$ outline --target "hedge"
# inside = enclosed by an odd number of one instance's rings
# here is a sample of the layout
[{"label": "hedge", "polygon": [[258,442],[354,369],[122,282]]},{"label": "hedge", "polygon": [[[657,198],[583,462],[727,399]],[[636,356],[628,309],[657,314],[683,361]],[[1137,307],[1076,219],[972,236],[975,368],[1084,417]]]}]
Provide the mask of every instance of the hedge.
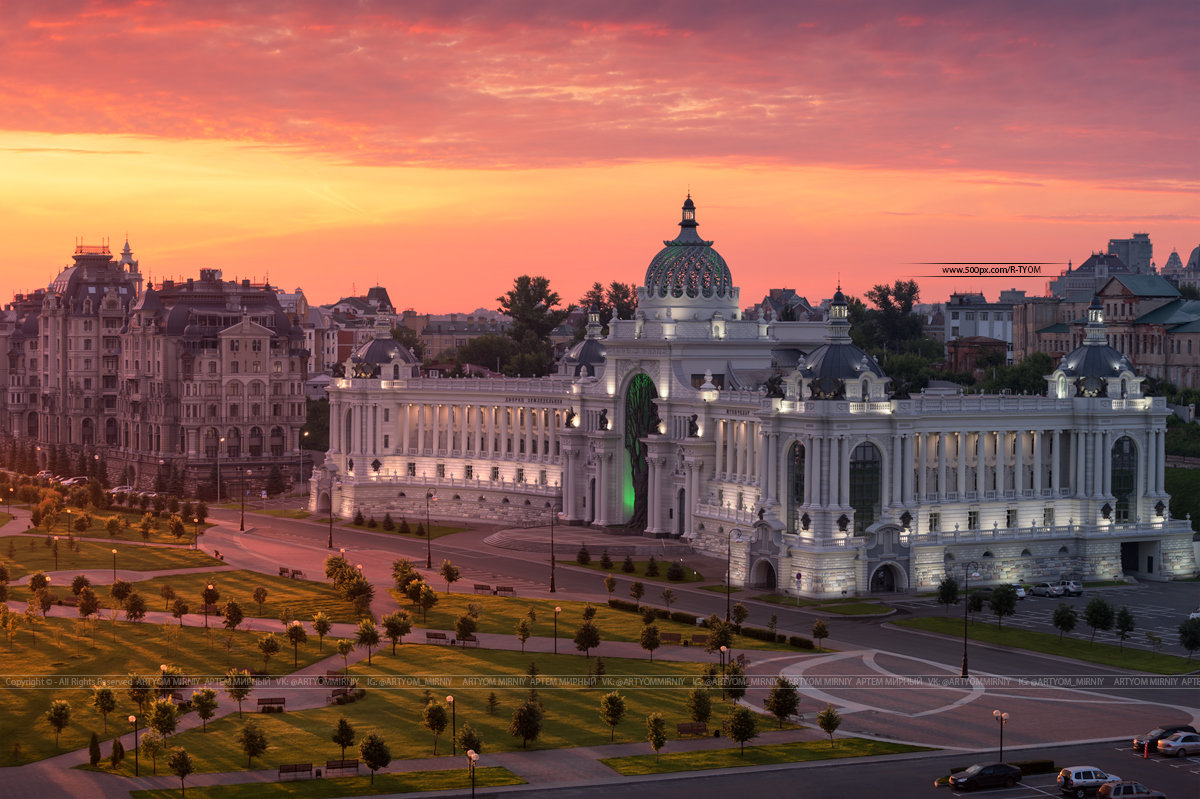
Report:
[{"label": "hedge", "polygon": [[803,649],[814,649],[814,644],[812,640],[802,636],[794,636],[796,635],[788,637],[788,643],[792,646]]}]

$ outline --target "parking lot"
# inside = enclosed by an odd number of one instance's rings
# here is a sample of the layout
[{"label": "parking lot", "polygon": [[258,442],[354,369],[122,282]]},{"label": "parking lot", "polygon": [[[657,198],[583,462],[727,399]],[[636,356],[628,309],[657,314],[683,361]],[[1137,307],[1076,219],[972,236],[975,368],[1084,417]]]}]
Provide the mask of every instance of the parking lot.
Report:
[{"label": "parking lot", "polygon": [[[1114,744],[1109,753],[1105,753],[1086,763],[1119,776],[1125,780],[1135,780],[1154,790],[1162,791],[1172,798],[1200,795],[1200,756],[1183,759],[1162,757],[1153,754],[1145,759],[1127,746],[1122,747]],[[1027,776],[1020,784],[1011,789],[993,789],[980,792],[967,792],[950,789],[945,792],[947,796],[984,795],[1001,799],[1031,799],[1048,796],[1061,796],[1056,783],[1056,774]],[[1014,760],[1024,759],[1024,755],[1015,754],[1005,759]],[[1080,765],[1066,762],[1061,765]]]}]

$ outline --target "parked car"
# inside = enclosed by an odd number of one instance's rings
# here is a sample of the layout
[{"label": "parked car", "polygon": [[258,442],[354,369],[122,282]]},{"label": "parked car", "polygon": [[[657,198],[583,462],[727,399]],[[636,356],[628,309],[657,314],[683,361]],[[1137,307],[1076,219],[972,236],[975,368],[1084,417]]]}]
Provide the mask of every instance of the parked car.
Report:
[{"label": "parked car", "polygon": [[1189,614],[1189,620],[1196,619],[1200,618],[1200,608],[1197,609]]},{"label": "parked car", "polygon": [[978,788],[997,787],[1012,787],[1022,780],[1022,773],[1019,767],[1003,763],[975,764],[964,770],[951,775],[949,779],[951,787],[963,790],[973,790]]},{"label": "parked car", "polygon": [[1200,734],[1193,732],[1185,732],[1181,731],[1159,740],[1157,746],[1159,753],[1170,756],[1187,757],[1189,753],[1200,754]]},{"label": "parked car", "polygon": [[1062,588],[1055,584],[1047,582],[1042,582],[1033,586],[1030,593],[1034,596],[1044,596],[1052,598],[1057,598],[1062,596]]},{"label": "parked car", "polygon": [[1018,599],[1021,600],[1025,599],[1027,595],[1025,588],[1022,584],[1018,583],[1014,583],[1010,585],[1014,590]]},{"label": "parked car", "polygon": [[1101,787],[1097,795],[1103,799],[1167,799],[1165,795],[1161,792],[1150,789],[1140,783],[1131,781],[1124,781],[1117,783],[1110,783]]},{"label": "parked car", "polygon": [[37,473],[36,476],[37,479],[42,479],[49,480],[53,478],[52,472],[48,470],[42,470]]},{"label": "parked car", "polygon": [[1104,784],[1112,782],[1120,782],[1120,778],[1092,766],[1075,766],[1063,768],[1057,776],[1057,783],[1060,791],[1064,794],[1082,797],[1095,792]]},{"label": "parked car", "polygon": [[1063,580],[1058,583],[1059,588],[1061,588],[1064,595],[1069,596],[1081,596],[1083,592],[1082,584],[1073,580]]},{"label": "parked car", "polygon": [[127,486],[119,486],[111,489],[107,492],[111,495],[121,494],[125,494],[130,493],[134,491],[134,487],[126,485]]},{"label": "parked car", "polygon": [[84,476],[77,476],[66,479],[61,482],[61,485],[65,487],[69,487],[86,484],[88,482],[88,478]]},{"label": "parked car", "polygon": [[1165,725],[1133,739],[1133,749],[1139,752],[1143,751],[1148,743],[1150,751],[1157,751],[1157,745],[1159,741],[1177,732],[1187,732],[1194,733],[1198,731],[1192,726],[1183,724]]}]

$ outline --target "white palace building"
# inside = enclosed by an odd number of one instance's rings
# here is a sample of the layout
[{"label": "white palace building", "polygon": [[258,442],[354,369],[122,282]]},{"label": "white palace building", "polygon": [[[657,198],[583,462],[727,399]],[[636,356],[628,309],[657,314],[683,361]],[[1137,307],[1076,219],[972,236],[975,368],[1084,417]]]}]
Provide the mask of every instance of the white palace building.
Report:
[{"label": "white palace building", "polygon": [[593,313],[586,338],[565,357],[554,376],[522,379],[423,379],[411,354],[391,339],[385,326],[344,365],[345,376],[332,382],[329,458],[311,477],[313,511],[422,519],[431,501],[434,516],[548,523],[552,513],[565,522],[639,535],[682,538],[699,551],[732,559],[732,582],[817,598],[930,588],[946,575],[978,570],[980,582],[1132,576],[1153,581],[1192,576],[1197,570],[1189,521],[1172,518],[1164,483],[1165,401],[1142,395],[1142,381],[1124,357],[1106,344],[1102,307],[1089,308],[1086,340],[1048,376],[1046,396],[926,394],[898,399],[878,364],[850,341],[846,301],[839,290],[823,325],[744,318],[729,268],[710,242],[698,237],[694,203],[686,200],[679,232],[649,263],[633,320],[612,319],[607,338]]}]

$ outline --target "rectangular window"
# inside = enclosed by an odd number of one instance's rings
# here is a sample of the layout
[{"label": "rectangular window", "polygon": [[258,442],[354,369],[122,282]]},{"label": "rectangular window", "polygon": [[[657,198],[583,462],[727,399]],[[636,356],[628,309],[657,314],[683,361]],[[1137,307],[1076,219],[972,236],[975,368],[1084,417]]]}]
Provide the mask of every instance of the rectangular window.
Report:
[{"label": "rectangular window", "polygon": [[407,475],[410,477],[415,477],[416,473],[416,464],[413,462],[408,462],[406,466]]},{"label": "rectangular window", "polygon": [[980,312],[980,320],[983,321],[988,321],[989,319],[989,313],[987,312]]},{"label": "rectangular window", "polygon": [[1017,510],[1009,508],[1006,513],[1006,525],[1009,529],[1018,527],[1018,517]]},{"label": "rectangular window", "polygon": [[525,473],[524,468],[517,467],[516,472],[516,483],[525,483]]},{"label": "rectangular window", "polygon": [[979,510],[968,510],[968,530],[979,530]]},{"label": "rectangular window", "polygon": [[940,532],[940,513],[936,512],[930,512],[928,519],[928,530],[932,533]]},{"label": "rectangular window", "polygon": [[388,449],[390,445],[390,438],[388,434],[383,434],[383,445],[384,449]]},{"label": "rectangular window", "polygon": [[1050,527],[1054,526],[1054,507],[1045,507],[1043,511],[1043,526]]},{"label": "rectangular window", "polygon": [[547,485],[547,474],[546,470],[540,470],[539,473],[538,481],[540,485]]},{"label": "rectangular window", "polygon": [[389,414],[390,409],[385,407],[383,410],[383,422],[389,422],[390,412]]},{"label": "rectangular window", "polygon": [[473,470],[473,465],[467,463],[464,467],[464,478],[469,480],[474,479]]},{"label": "rectangular window", "polygon": [[498,466],[492,466],[490,473],[490,479],[493,481],[498,481],[500,478],[500,470]]},{"label": "rectangular window", "polygon": [[954,322],[955,321],[959,320],[959,313],[958,311],[954,311],[952,312],[951,313],[951,318]]},{"label": "rectangular window", "polygon": [[445,465],[439,462],[436,466],[436,476],[439,478],[445,478]]}]

